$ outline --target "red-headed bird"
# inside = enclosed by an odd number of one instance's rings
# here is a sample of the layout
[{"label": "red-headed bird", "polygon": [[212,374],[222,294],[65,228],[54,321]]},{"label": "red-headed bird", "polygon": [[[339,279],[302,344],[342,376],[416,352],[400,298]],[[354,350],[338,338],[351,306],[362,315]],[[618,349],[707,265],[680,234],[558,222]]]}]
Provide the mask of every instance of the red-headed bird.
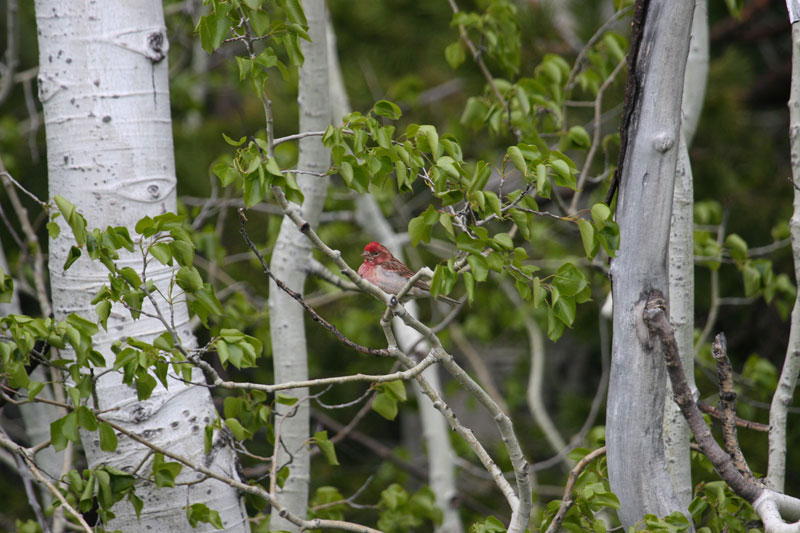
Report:
[{"label": "red-headed bird", "polygon": [[[359,275],[380,288],[387,293],[396,295],[407,283],[414,274],[406,265],[392,255],[386,247],[376,242],[371,242],[366,245],[362,254],[363,262],[357,271]],[[420,279],[409,289],[404,299],[431,297],[429,284]],[[437,299],[452,305],[457,305],[458,301],[441,294]]]}]

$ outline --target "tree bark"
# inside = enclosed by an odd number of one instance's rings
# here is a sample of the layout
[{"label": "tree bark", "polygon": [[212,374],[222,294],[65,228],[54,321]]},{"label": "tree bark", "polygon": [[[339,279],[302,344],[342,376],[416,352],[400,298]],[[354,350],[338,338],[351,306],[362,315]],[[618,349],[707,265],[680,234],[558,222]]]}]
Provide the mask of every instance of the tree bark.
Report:
[{"label": "tree bark", "polygon": [[632,46],[623,133],[624,141],[620,169],[620,188],[616,213],[621,235],[620,250],[611,264],[614,303],[612,361],[607,412],[608,469],[611,487],[620,500],[620,518],[626,528],[650,513],[663,517],[675,511],[689,512],[677,499],[666,469],[662,431],[666,373],[660,346],[649,338],[641,316],[646,296],[653,288],[667,293],[667,252],[674,185],[680,135],[681,104],[694,1],[651,0],[639,3],[636,14],[643,25],[640,41]]},{"label": "tree bark", "polygon": [[[791,315],[790,332],[784,364],[775,393],[772,400],[769,419],[770,423],[768,462],[766,485],[772,490],[783,492],[786,473],[786,430],[788,407],[791,404],[800,371],[800,289],[798,291]],[[800,190],[797,185],[800,181],[800,23],[792,22],[792,71],[790,97],[788,104],[790,112],[790,152],[794,195],[793,212],[790,222],[790,230],[796,283],[800,282]]]},{"label": "tree bark", "polygon": [[[693,216],[693,179],[688,149],[695,132],[704,99],[708,67],[708,25],[706,0],[696,0],[691,39],[687,61],[682,102],[681,138],[674,190],[669,248],[669,275],[670,321],[675,329],[675,335],[689,386],[694,390],[694,281]],[[665,400],[664,427],[665,458],[673,487],[682,506],[687,507],[691,502],[693,492],[689,446],[691,434],[688,425],[672,397],[671,388],[667,380],[669,391]]]},{"label": "tree bark", "polygon": [[[325,4],[323,0],[303,0],[303,6],[308,24],[311,43],[303,41],[301,47],[306,60],[300,69],[298,102],[300,115],[299,132],[325,130],[330,123],[330,106],[328,78]],[[298,303],[270,282],[269,309],[275,379],[276,383],[308,379],[307,351],[303,309]],[[280,437],[283,443],[276,459],[280,465],[288,464],[290,475],[276,496],[289,511],[300,516],[306,516],[310,475],[310,463],[306,442],[309,437],[309,404],[305,401],[296,406],[298,412],[282,424]],[[311,259],[311,244],[288,217],[284,217],[272,256],[270,267],[277,278],[285,282],[288,287],[302,294],[306,278],[306,268]],[[316,226],[323,208],[328,184],[328,179],[301,173],[296,180],[304,195],[303,216],[312,226]],[[330,164],[330,155],[318,136],[300,139],[298,169],[319,173],[327,171]],[[273,513],[270,524],[272,530],[298,531],[298,527]],[[307,397],[308,389],[293,389],[284,393],[299,398]],[[276,417],[283,412],[276,408]]]},{"label": "tree bark", "polygon": [[[140,218],[176,210],[175,180],[166,54],[168,47],[161,3],[155,0],[108,2],[37,0],[35,4],[40,52],[39,91],[45,114],[50,196],[59,194],[70,200],[85,217],[90,227],[126,226],[134,237],[134,225]],[[96,396],[105,417],[132,432],[228,476],[236,477],[235,454],[221,438],[210,455],[204,452],[204,427],[218,417],[208,390],[171,379],[168,391],[159,384],[149,399],[139,402],[134,388],[123,384],[121,373],[96,369]],[[107,526],[126,531],[195,531],[187,521],[185,506],[202,502],[219,513],[227,531],[250,531],[246,514],[236,489],[184,469],[172,489],[158,488],[148,481],[137,483],[136,494],[145,502],[140,521],[127,500],[115,505],[116,518]],[[55,320],[74,312],[96,321],[92,297],[109,279],[106,267],[83,256],[66,272],[62,268],[73,241],[71,232],[60,216],[61,235],[50,244],[49,263]],[[120,434],[118,448],[112,453],[101,451],[97,435],[83,433],[83,442],[89,467],[108,465],[130,472],[139,467],[138,475],[148,477],[152,460],[151,450]],[[106,328],[93,337],[95,348],[103,354],[109,367],[114,361],[110,343],[128,336],[150,342],[165,329],[160,321],[144,316],[134,322],[127,309],[114,305]],[[174,305],[174,324],[185,345],[194,344],[185,303]],[[147,276],[165,293],[175,270],[153,262],[147,267]],[[122,253],[117,265],[132,267],[142,276],[142,258],[140,253]],[[157,296],[158,306],[166,313],[168,303]],[[144,310],[155,311],[148,302]]]}]

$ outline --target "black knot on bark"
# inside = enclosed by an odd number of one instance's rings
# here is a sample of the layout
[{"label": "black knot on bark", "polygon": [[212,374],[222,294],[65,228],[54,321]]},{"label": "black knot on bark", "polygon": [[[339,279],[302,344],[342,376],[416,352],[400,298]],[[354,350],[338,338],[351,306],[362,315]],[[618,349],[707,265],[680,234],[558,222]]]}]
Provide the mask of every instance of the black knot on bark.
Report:
[{"label": "black knot on bark", "polygon": [[310,229],[310,225],[308,222],[304,222],[300,227],[301,234],[302,233],[308,233],[308,232]]},{"label": "black knot on bark", "polygon": [[164,34],[160,32],[153,32],[148,37],[148,45],[152,52],[151,56],[150,56],[154,63],[157,63],[163,60],[166,56],[164,48],[165,38]]}]

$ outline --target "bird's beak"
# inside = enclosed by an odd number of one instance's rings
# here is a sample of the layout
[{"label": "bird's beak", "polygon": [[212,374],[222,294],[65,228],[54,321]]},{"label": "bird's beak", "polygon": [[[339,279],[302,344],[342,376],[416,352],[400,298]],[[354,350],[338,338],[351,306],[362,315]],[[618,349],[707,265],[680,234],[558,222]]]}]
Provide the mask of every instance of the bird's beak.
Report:
[{"label": "bird's beak", "polygon": [[367,259],[368,255],[369,255],[367,251],[363,251],[361,255],[363,259]]}]

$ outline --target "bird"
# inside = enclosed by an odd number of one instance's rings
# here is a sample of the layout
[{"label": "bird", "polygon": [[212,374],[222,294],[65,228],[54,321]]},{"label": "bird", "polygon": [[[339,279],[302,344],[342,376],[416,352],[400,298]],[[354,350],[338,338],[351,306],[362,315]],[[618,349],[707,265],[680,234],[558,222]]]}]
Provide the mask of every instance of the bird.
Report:
[{"label": "bird", "polygon": [[[392,255],[386,247],[377,242],[370,242],[365,247],[362,253],[363,262],[358,269],[358,275],[390,294],[397,295],[414,274],[406,265]],[[417,298],[432,297],[429,284],[420,279],[407,292],[404,300]],[[459,301],[440,294],[436,299],[452,305],[458,305]]]}]

